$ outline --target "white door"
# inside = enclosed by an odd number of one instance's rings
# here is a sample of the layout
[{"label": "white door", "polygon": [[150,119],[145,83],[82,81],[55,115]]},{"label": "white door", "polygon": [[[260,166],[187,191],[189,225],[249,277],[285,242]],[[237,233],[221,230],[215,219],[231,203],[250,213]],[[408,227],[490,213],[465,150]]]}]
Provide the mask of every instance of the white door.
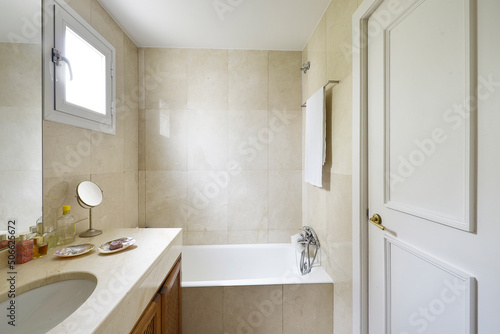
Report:
[{"label": "white door", "polygon": [[391,333],[396,334],[428,333],[443,334],[476,333],[500,333],[500,219],[497,214],[500,203],[500,23],[500,0],[477,0],[477,16],[475,0],[385,0],[370,17],[368,24],[368,108],[369,218],[377,214],[381,217],[381,226],[369,225],[369,332],[373,334]]}]

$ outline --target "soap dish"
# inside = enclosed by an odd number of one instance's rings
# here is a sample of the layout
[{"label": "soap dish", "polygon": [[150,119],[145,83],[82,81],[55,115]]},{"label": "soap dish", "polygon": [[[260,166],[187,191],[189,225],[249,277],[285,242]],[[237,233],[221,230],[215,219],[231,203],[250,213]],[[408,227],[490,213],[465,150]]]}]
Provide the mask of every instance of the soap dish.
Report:
[{"label": "soap dish", "polygon": [[[128,237],[125,237],[121,238],[109,241],[99,247],[99,252],[105,254],[113,253],[121,251],[135,244],[136,240],[134,238]],[[123,247],[116,249],[112,250],[111,251],[109,247],[112,242],[117,242],[118,241],[122,243]]]},{"label": "soap dish", "polygon": [[72,257],[81,255],[89,252],[95,248],[95,245],[90,243],[85,243],[87,244],[82,244],[69,246],[56,251],[53,255],[60,257]]}]

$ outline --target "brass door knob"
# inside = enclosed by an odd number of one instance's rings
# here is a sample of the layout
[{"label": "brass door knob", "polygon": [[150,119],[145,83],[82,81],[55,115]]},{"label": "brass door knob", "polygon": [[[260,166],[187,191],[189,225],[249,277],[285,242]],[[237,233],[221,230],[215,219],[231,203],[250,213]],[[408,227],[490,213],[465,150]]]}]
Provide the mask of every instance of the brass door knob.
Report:
[{"label": "brass door knob", "polygon": [[382,220],[379,214],[374,214],[369,220],[372,224],[379,228],[379,229],[383,230],[387,229],[382,225]]}]

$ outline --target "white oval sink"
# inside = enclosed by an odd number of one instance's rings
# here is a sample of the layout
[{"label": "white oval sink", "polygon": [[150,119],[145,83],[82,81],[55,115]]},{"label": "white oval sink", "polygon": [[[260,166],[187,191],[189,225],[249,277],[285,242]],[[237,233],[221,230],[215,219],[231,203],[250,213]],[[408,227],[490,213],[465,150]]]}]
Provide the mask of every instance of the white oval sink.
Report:
[{"label": "white oval sink", "polygon": [[96,286],[96,281],[85,279],[70,279],[42,286],[16,296],[15,301],[15,327],[8,324],[5,315],[10,304],[10,300],[7,300],[0,304],[0,310],[2,310],[2,321],[0,321],[0,333],[28,333],[32,334],[41,333],[45,333],[60,323],[75,311],[90,297]]}]

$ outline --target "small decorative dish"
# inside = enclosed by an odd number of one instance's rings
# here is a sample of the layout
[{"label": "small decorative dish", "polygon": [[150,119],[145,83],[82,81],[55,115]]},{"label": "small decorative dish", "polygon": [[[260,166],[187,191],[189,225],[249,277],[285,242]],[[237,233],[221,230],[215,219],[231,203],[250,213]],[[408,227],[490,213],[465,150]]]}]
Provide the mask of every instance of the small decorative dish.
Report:
[{"label": "small decorative dish", "polygon": [[109,241],[102,245],[98,248],[99,252],[102,253],[106,254],[118,252],[123,250],[135,244],[136,240],[134,238],[128,237],[125,237],[121,238]]},{"label": "small decorative dish", "polygon": [[87,244],[82,244],[69,246],[56,251],[53,255],[60,257],[72,257],[81,255],[89,252],[95,248],[95,244],[85,243]]}]

